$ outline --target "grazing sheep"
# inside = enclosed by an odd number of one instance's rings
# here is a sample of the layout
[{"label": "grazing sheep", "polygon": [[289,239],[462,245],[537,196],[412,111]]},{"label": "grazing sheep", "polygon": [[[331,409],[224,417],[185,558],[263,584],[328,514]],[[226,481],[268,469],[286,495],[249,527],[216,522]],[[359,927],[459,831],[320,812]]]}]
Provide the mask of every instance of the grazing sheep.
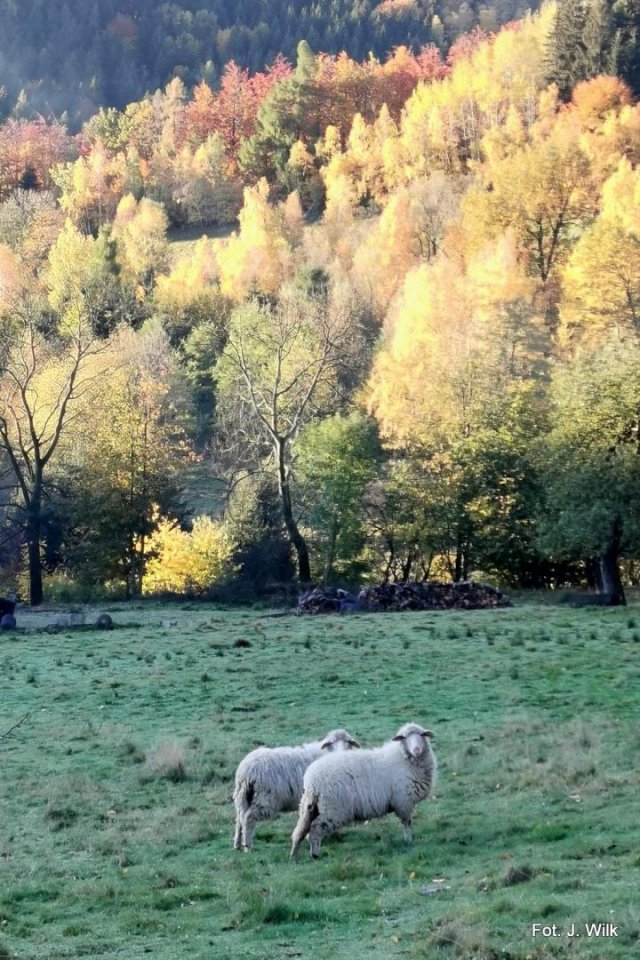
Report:
[{"label": "grazing sheep", "polygon": [[378,748],[362,750],[352,754],[338,754],[320,758],[307,769],[303,782],[304,789],[299,809],[299,819],[292,835],[291,857],[295,856],[304,838],[308,835],[311,857],[318,857],[322,837],[351,822],[377,818],[392,812],[398,816],[404,828],[405,841],[412,842],[412,817],[415,806],[429,795],[436,785],[437,763],[430,744],[431,732],[414,723],[404,724],[392,739]]},{"label": "grazing sheep", "polygon": [[235,777],[234,802],[236,810],[236,824],[234,847],[249,852],[251,848],[256,824],[260,821],[273,818],[282,812],[296,810],[302,793],[304,772],[311,763],[323,755],[323,751],[336,752],[360,747],[359,743],[345,730],[339,729],[329,732],[323,740],[294,747],[258,748],[248,754],[238,766]]}]

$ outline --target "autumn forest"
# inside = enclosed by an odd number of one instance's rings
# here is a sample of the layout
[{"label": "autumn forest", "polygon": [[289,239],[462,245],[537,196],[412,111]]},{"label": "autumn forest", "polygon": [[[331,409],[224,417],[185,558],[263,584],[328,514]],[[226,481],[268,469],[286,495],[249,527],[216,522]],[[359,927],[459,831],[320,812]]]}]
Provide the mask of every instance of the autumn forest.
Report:
[{"label": "autumn forest", "polygon": [[[43,41],[22,20],[31,4],[0,3],[8,32],[1,46],[0,218],[0,594],[13,589],[36,605],[47,599],[183,595],[249,599],[304,582],[356,585],[366,581],[475,578],[516,588],[590,587],[618,602],[640,578],[640,107],[640,9],[630,0],[562,0],[530,13],[510,3],[490,8],[387,0],[377,5],[333,2],[320,30],[311,9],[293,3],[268,35],[230,4],[164,5],[145,33],[146,11],[95,8],[95,39],[74,65],[36,60]],[[12,31],[24,30],[23,54],[10,66]],[[173,16],[184,34],[162,27]],[[167,39],[186,35],[183,51]]]}]

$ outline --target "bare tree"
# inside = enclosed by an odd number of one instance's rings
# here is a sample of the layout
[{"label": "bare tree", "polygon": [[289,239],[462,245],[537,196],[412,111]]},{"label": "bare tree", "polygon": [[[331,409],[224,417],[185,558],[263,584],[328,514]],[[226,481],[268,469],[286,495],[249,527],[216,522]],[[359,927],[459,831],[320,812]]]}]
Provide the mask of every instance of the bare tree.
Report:
[{"label": "bare tree", "polygon": [[332,302],[326,293],[310,298],[290,289],[272,306],[252,302],[237,309],[231,317],[227,344],[217,372],[220,395],[220,420],[227,439],[226,460],[236,466],[241,465],[250,471],[259,465],[276,473],[284,525],[297,557],[299,579],[303,584],[311,581],[309,551],[295,513],[292,491],[293,448],[300,429],[308,421],[334,410],[340,404],[341,370],[355,364],[357,334],[347,307]]},{"label": "bare tree", "polygon": [[107,341],[98,339],[81,315],[71,329],[68,323],[62,334],[56,337],[44,335],[39,324],[40,315],[28,308],[0,331],[0,415],[0,452],[5,453],[5,464],[1,474],[0,487],[15,492],[14,506],[27,543],[31,605],[39,605],[43,598],[41,547],[42,543],[43,510],[46,498],[49,468],[64,434],[81,412],[80,400],[85,396],[95,376],[88,368],[89,358],[105,349]]}]

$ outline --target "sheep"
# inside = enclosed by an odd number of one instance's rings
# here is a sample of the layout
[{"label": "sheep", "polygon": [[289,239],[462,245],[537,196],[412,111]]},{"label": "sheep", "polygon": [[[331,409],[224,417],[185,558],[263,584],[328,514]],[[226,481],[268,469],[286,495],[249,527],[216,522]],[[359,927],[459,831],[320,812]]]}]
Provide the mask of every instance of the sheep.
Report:
[{"label": "sheep", "polygon": [[298,821],[292,835],[291,858],[296,855],[304,838],[308,835],[311,857],[318,858],[322,837],[349,823],[381,817],[391,812],[395,813],[403,825],[405,841],[412,842],[412,817],[415,806],[432,792],[436,784],[437,762],[430,743],[433,733],[414,723],[408,723],[401,727],[393,739],[378,748],[322,757],[309,766],[304,776]]},{"label": "sheep", "polygon": [[247,852],[251,850],[256,823],[273,818],[282,812],[296,810],[302,793],[304,772],[311,763],[323,755],[323,751],[336,752],[360,747],[359,742],[345,730],[338,729],[330,732],[320,741],[293,747],[257,748],[244,757],[236,771],[233,797],[236,810],[235,849]]}]

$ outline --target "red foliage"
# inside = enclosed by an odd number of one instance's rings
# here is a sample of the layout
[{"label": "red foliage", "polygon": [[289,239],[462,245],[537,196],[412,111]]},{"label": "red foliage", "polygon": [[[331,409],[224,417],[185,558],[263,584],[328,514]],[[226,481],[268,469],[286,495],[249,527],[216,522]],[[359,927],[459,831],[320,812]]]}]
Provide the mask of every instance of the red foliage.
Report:
[{"label": "red foliage", "polygon": [[204,81],[195,88],[193,100],[185,107],[182,120],[181,140],[195,146],[203,142],[210,134],[218,133],[224,141],[230,161],[235,164],[241,142],[254,133],[256,117],[261,104],[275,83],[292,74],[291,65],[279,54],[271,66],[251,77],[248,70],[241,68],[233,61],[229,61],[225,67],[218,92],[214,93]]},{"label": "red foliage", "polygon": [[394,120],[398,120],[402,109],[420,81],[432,81],[440,79],[447,74],[447,67],[442,61],[439,50],[433,45],[421,48],[419,55],[414,55],[405,47],[399,47],[394,50],[385,63],[377,72],[376,97],[378,110],[385,102]]},{"label": "red foliage", "polygon": [[118,39],[119,39],[123,46],[131,50],[134,48],[137,40],[138,29],[134,20],[129,16],[119,13],[107,24],[107,32]]},{"label": "red foliage", "polygon": [[204,80],[195,87],[192,100],[186,105],[181,118],[180,141],[187,142],[195,145],[204,142],[209,134],[215,131],[215,94]]},{"label": "red foliage", "polygon": [[471,31],[458,37],[449,50],[447,58],[447,64],[451,67],[461,60],[469,59],[481,43],[492,38],[492,35],[488,33],[478,26]]},{"label": "red foliage", "polygon": [[38,189],[49,189],[52,185],[50,170],[56,164],[70,158],[74,154],[73,143],[64,126],[56,122],[49,124],[42,119],[34,121],[8,120],[0,129],[0,199],[17,187],[22,186]]}]

